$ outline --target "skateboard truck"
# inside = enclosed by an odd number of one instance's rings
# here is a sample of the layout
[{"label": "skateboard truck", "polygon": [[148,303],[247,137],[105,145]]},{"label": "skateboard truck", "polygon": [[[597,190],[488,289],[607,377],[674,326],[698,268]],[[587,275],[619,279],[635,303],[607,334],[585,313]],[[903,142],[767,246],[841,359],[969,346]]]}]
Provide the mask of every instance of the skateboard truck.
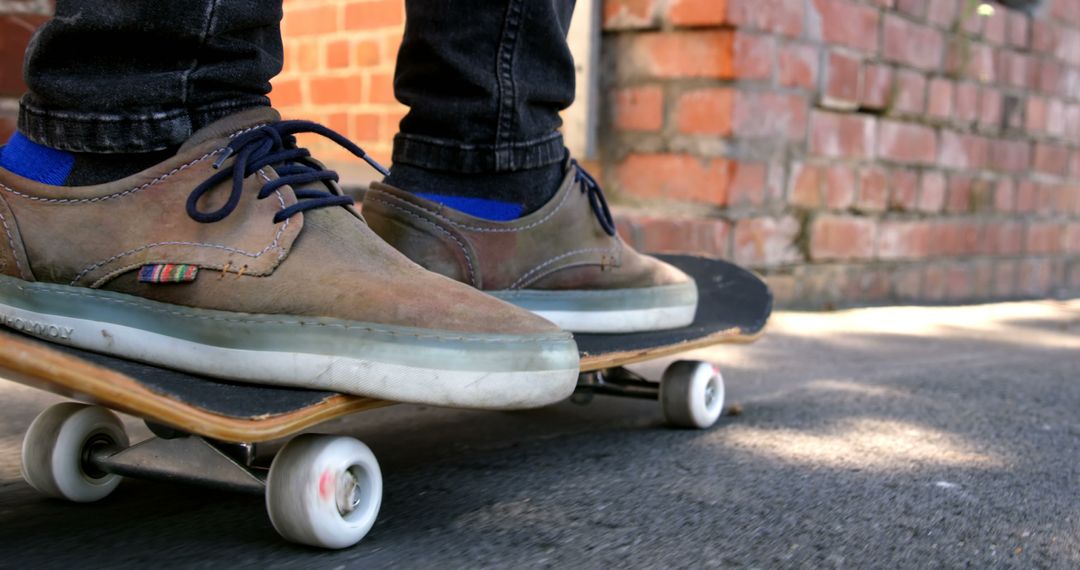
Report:
[{"label": "skateboard truck", "polygon": [[571,399],[575,403],[582,405],[588,404],[596,394],[639,399],[659,400],[665,418],[669,424],[676,427],[704,429],[712,426],[722,413],[725,393],[723,377],[717,367],[708,362],[687,360],[681,360],[673,363],[666,368],[659,383],[653,382],[622,366],[580,373],[578,385]]},{"label": "skateboard truck", "polygon": [[88,445],[82,468],[89,474],[97,473],[181,483],[191,483],[231,491],[263,495],[266,490],[267,469],[254,466],[254,444],[228,444],[216,442],[195,436],[168,438],[155,437],[125,448],[112,444]]}]

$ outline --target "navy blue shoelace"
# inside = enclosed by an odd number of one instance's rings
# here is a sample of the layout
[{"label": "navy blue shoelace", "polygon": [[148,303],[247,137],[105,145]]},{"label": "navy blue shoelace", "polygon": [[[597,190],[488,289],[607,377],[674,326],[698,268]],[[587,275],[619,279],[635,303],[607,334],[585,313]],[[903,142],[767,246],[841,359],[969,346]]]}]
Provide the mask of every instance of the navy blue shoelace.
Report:
[{"label": "navy blue shoelace", "polygon": [[[310,152],[306,149],[297,147],[295,135],[299,133],[313,133],[326,137],[365,161],[384,176],[388,174],[388,170],[367,155],[365,151],[342,135],[324,126],[310,121],[292,120],[277,122],[250,130],[234,137],[214,164],[214,168],[220,170],[193,190],[187,201],[186,209],[189,216],[197,222],[210,223],[222,220],[234,211],[242,196],[244,180],[264,167],[273,166],[279,177],[266,183],[256,197],[263,200],[282,186],[291,185],[298,202],[279,211],[273,217],[273,223],[279,223],[298,213],[319,208],[354,204],[352,197],[332,193],[326,185],[325,189],[305,188],[304,185],[320,182],[339,181],[338,173],[322,167],[312,160]],[[229,178],[233,181],[228,201],[219,209],[209,212],[199,211],[198,201],[208,192]],[[221,169],[226,160],[233,156],[237,157],[228,167]]]},{"label": "navy blue shoelace", "polygon": [[608,235],[616,236],[616,227],[604,194],[599,184],[574,158],[569,161],[575,170],[575,182],[581,184],[582,192],[587,193],[590,204],[595,215],[601,226]]}]

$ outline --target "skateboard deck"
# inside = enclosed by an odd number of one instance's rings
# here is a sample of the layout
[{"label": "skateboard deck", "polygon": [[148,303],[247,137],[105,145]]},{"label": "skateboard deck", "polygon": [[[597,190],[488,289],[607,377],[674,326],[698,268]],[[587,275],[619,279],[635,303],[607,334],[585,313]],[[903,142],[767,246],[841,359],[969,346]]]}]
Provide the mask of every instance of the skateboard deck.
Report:
[{"label": "skateboard deck", "polygon": [[[203,437],[228,442],[258,442],[287,437],[327,420],[395,403],[329,392],[242,384],[208,378],[49,343],[17,333],[0,333],[0,377],[127,413]],[[690,256],[660,256],[694,277],[699,287],[699,307],[693,324],[680,329],[626,334],[575,334],[580,349],[582,373],[601,371],[720,343],[754,341],[763,331],[772,308],[772,295],[763,281],[754,274],[729,262]]]}]

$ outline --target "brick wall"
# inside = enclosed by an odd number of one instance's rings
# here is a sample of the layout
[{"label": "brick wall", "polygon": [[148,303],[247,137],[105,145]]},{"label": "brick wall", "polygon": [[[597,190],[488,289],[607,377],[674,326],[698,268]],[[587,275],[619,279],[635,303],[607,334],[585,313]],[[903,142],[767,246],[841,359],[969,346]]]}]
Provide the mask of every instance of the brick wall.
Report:
[{"label": "brick wall", "polygon": [[[320,122],[349,137],[379,160],[388,164],[392,138],[407,109],[394,100],[392,82],[398,47],[401,41],[404,13],[404,0],[284,0],[285,16],[282,29],[285,49],[285,65],[282,74],[273,81],[272,100],[285,117],[311,119]],[[354,176],[371,177],[364,167],[355,166],[355,161],[346,151],[322,138],[313,137],[304,141],[321,158],[343,168],[353,165],[360,170]]]},{"label": "brick wall", "polygon": [[605,180],[623,203],[637,206],[623,212],[623,232],[646,249],[694,250],[733,259],[765,272],[783,304],[808,306],[923,301],[959,301],[1080,293],[1080,1],[1050,0],[1034,18],[999,7],[991,17],[978,16],[969,0],[606,0],[603,37],[609,98],[602,141]]},{"label": "brick wall", "polygon": [[[783,305],[813,307],[890,302],[961,301],[1080,293],[1080,1],[1051,0],[1035,18],[999,8],[993,17],[975,17],[968,0],[603,0],[601,152],[596,168],[618,207],[621,232],[640,248],[656,251],[690,251],[734,259],[766,274]],[[274,82],[273,102],[289,117],[317,119],[346,134],[384,161],[404,108],[392,99],[392,73],[403,20],[403,0],[285,0],[285,71]],[[23,46],[49,5],[45,0],[0,0],[0,138],[11,128]],[[337,148],[306,140],[335,166],[352,164]],[[370,177],[365,167],[355,166],[345,179]]]},{"label": "brick wall", "polygon": [[51,3],[47,0],[0,0],[0,141],[6,141],[15,128],[17,114],[18,98],[25,89],[22,77],[22,69],[23,53],[33,31],[44,22],[51,11]]}]

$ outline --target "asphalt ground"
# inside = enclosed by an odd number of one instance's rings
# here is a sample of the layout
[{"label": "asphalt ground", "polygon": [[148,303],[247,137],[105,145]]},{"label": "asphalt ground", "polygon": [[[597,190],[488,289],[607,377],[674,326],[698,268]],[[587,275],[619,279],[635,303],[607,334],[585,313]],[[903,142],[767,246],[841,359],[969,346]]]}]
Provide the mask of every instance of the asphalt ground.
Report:
[{"label": "asphalt ground", "polygon": [[[1080,567],[1080,301],[1047,301],[966,307],[869,309],[830,313],[778,313],[765,338],[751,346],[723,346],[690,355],[719,362],[727,379],[727,402],[742,413],[723,417],[715,428],[699,432],[665,428],[656,402],[597,397],[588,407],[568,403],[530,412],[490,413],[401,406],[377,410],[325,425],[319,430],[351,434],[368,443],[380,458],[386,486],[381,518],[365,540],[349,550],[330,552],[286,544],[273,532],[260,498],[132,479],[101,503],[80,506],[41,498],[18,477],[22,433],[39,411],[60,398],[9,382],[0,382],[0,568],[221,568],[517,568],[521,567],[620,568],[1071,568]],[[140,423],[130,421],[135,439],[147,435]]]}]

